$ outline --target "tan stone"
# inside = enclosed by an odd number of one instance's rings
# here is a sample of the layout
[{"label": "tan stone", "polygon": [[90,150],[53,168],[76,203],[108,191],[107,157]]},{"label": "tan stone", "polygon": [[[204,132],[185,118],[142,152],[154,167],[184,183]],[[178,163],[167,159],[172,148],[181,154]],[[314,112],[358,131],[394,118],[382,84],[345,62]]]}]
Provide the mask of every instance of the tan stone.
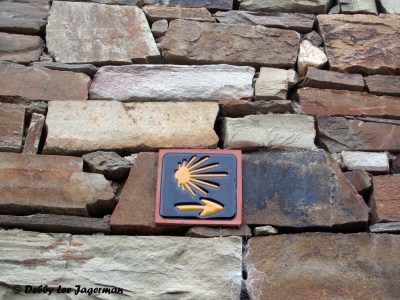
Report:
[{"label": "tan stone", "polygon": [[260,73],[259,77],[256,81],[255,86],[255,100],[283,100],[287,99],[289,89],[297,83],[298,79],[297,73],[293,70],[286,70],[273,68],[263,67],[260,69]]},{"label": "tan stone", "polygon": [[0,60],[27,64],[33,61],[37,61],[42,53],[45,46],[44,41],[38,36],[32,36],[16,34],[12,34],[0,32]]},{"label": "tan stone", "polygon": [[43,126],[45,121],[45,116],[40,114],[34,113],[33,113],[29,127],[27,131],[26,137],[22,153],[35,154],[37,154],[39,149],[39,144],[42,133]]},{"label": "tan stone", "polygon": [[196,226],[189,229],[185,234],[186,236],[195,237],[200,237],[207,238],[218,237],[235,236],[239,236],[245,238],[250,238],[252,235],[250,227],[246,225],[242,225],[238,228],[220,228],[210,227]]},{"label": "tan stone", "polygon": [[[0,151],[21,152],[23,132],[24,127],[25,111],[25,107],[21,105],[5,103],[0,103]],[[3,79],[1,77],[0,83]]]},{"label": "tan stone", "polygon": [[238,118],[243,117],[248,115],[252,115],[274,113],[286,113],[293,112],[294,108],[291,100],[271,100],[267,101],[263,100],[254,101],[242,100],[222,100],[217,103],[220,105],[221,112],[224,117]]},{"label": "tan stone", "polygon": [[176,19],[181,19],[197,21],[202,22],[215,22],[215,18],[212,17],[210,12],[206,8],[202,7],[196,8],[192,8],[173,6],[147,5],[143,7],[143,10],[149,20],[153,22],[160,20],[165,19],[169,21]]}]

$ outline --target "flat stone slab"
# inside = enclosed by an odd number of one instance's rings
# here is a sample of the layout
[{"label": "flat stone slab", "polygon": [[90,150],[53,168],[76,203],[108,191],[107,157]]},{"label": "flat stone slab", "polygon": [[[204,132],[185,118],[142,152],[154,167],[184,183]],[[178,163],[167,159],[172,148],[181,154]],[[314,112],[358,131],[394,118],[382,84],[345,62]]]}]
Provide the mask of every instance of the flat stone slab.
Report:
[{"label": "flat stone slab", "polygon": [[123,103],[115,101],[94,101],[51,101],[49,105],[46,123],[48,130],[44,153],[49,154],[81,154],[101,150],[108,151],[123,150],[131,152],[163,148],[214,148],[218,142],[218,137],[214,130],[214,125],[219,109],[217,103],[193,102],[161,102]]},{"label": "flat stone slab", "polygon": [[[51,295],[58,295],[55,290],[60,286],[73,288],[68,297],[88,298],[88,288],[108,288],[112,294],[98,294],[105,297],[132,299],[144,298],[149,299],[176,298],[176,294],[184,294],[186,299],[225,299],[223,298],[236,299],[240,298],[242,275],[242,239],[237,237],[215,238],[207,239],[183,237],[149,237],[87,235],[49,234],[15,230],[0,232],[0,242],[3,246],[0,252],[0,264],[3,270],[0,275],[0,281],[6,283],[0,287],[0,294],[7,298],[15,297],[11,287],[16,284],[23,286],[22,296],[26,285],[36,286],[45,285],[56,288]],[[80,292],[76,289],[80,285]],[[86,287],[86,293],[82,290]],[[78,295],[73,294],[78,291]]]},{"label": "flat stone slab", "polygon": [[399,1],[393,0],[378,0],[378,4],[379,3],[381,8],[381,12],[387,14],[400,14],[400,5]]},{"label": "flat stone slab", "polygon": [[352,234],[309,233],[291,235],[283,235],[268,237],[259,237],[250,239],[245,257],[245,266],[248,275],[246,285],[250,298],[255,300],[268,298],[275,299],[314,299],[324,297],[330,299],[335,298],[346,299],[350,298],[365,299],[395,299],[400,292],[399,282],[400,274],[398,267],[400,259],[397,253],[400,246],[400,236],[395,235],[362,233]]},{"label": "flat stone slab", "polygon": [[[300,34],[294,31],[271,28],[267,28],[263,26],[239,25],[234,25],[198,22],[183,20],[172,20],[162,43],[162,53],[164,58],[167,63],[178,64],[221,64],[225,63],[235,65],[246,65],[256,67],[266,66],[280,68],[294,68],[296,61],[298,48],[300,40]],[[279,49],[279,51],[273,51],[273,49]]]},{"label": "flat stone slab", "polygon": [[40,62],[34,62],[33,61],[32,66],[38,66],[43,67],[49,69],[63,71],[69,71],[74,72],[83,73],[91,77],[95,75],[98,70],[98,68],[93,65],[89,64],[68,64],[52,62],[46,62],[42,61]]},{"label": "flat stone slab", "polygon": [[334,229],[347,230],[353,230],[367,227],[369,210],[363,199],[348,181],[340,169],[324,151],[310,151],[306,152],[272,152],[256,154],[243,154],[243,223],[250,225],[269,225],[280,228],[289,228],[293,230],[318,229],[330,230]]},{"label": "flat stone slab", "polygon": [[389,118],[400,119],[400,98],[387,96],[377,96],[365,93],[346,91],[308,88],[303,88],[298,90],[298,96],[301,108],[301,114],[312,115],[350,116],[363,116]]},{"label": "flat stone slab", "polygon": [[233,0],[215,0],[211,1],[207,0],[138,0],[137,5],[142,6],[147,4],[164,5],[183,7],[198,7],[196,8],[203,7],[212,10],[231,10],[233,7]]},{"label": "flat stone slab", "polygon": [[51,8],[51,14],[48,20],[46,39],[49,52],[57,62],[68,63],[90,63],[97,64],[124,63],[129,64],[133,62],[140,63],[154,62],[160,59],[160,55],[150,30],[149,25],[142,10],[134,6],[106,5],[91,3],[55,1]]},{"label": "flat stone slab", "polygon": [[0,151],[17,152],[17,153],[21,152],[22,148],[22,142],[24,126],[25,114],[25,107],[17,104],[3,103],[0,102]]},{"label": "flat stone slab", "polygon": [[31,36],[19,34],[12,34],[8,33],[0,32],[0,60],[13,62],[18,63],[27,64],[33,61],[39,60],[40,57],[44,49],[45,45],[44,41],[38,36]]},{"label": "flat stone slab", "polygon": [[341,154],[344,166],[349,170],[362,170],[370,172],[385,173],[389,173],[389,161],[387,153],[364,152],[356,151],[343,151]]},{"label": "flat stone slab", "polygon": [[129,65],[131,66],[110,67],[112,66],[103,67],[98,71],[90,88],[90,99],[127,101],[203,101],[216,101],[224,99],[235,100],[246,98],[251,98],[253,94],[252,82],[255,72],[254,68],[248,67],[241,67],[225,65],[189,66],[165,65]]},{"label": "flat stone slab", "polygon": [[224,148],[231,149],[247,149],[270,148],[284,148],[307,149],[315,149],[314,141],[316,133],[314,125],[314,118],[288,114],[284,115],[278,114],[270,114],[268,115],[257,115],[247,116],[243,118],[225,118],[223,122],[223,132]]},{"label": "flat stone slab", "polygon": [[0,64],[0,72],[2,79],[0,82],[0,100],[11,98],[22,100],[42,101],[61,100],[86,100],[88,97],[88,91],[91,80],[89,76],[80,73],[57,71],[41,67],[27,67],[15,64]]},{"label": "flat stone slab", "polygon": [[371,75],[373,76],[369,76],[365,77],[365,79],[366,85],[370,93],[377,95],[384,95],[395,96],[399,97],[400,95],[400,76],[378,75]]},{"label": "flat stone slab", "polygon": [[373,206],[374,210],[373,217],[373,223],[388,222],[400,222],[400,175],[387,175],[383,176],[373,176],[373,184],[374,188],[373,195]]},{"label": "flat stone slab", "polygon": [[323,14],[328,12],[330,8],[332,0],[306,0],[308,1],[300,0],[281,0],[278,2],[274,0],[245,0],[241,2],[240,7],[241,10],[272,12],[297,13],[319,14]]},{"label": "flat stone slab", "polygon": [[365,151],[390,151],[395,152],[400,151],[400,125],[388,123],[367,121],[369,122],[356,119],[348,119],[340,117],[317,116],[316,120],[317,120],[319,135],[318,133],[319,139],[323,146],[327,148],[331,153],[336,152],[340,152],[344,150]]},{"label": "flat stone slab", "polygon": [[188,230],[185,234],[186,236],[195,237],[210,238],[215,237],[238,236],[242,237],[243,238],[248,238],[252,237],[252,233],[250,227],[246,225],[241,225],[240,227],[236,228],[218,228],[198,226],[193,227]]},{"label": "flat stone slab", "polygon": [[176,19],[181,19],[197,21],[202,22],[215,22],[215,18],[212,17],[210,12],[206,8],[202,7],[196,8],[192,8],[172,6],[149,5],[143,6],[143,10],[147,18],[152,22],[164,19],[170,21]]},{"label": "flat stone slab", "polygon": [[377,15],[378,13],[376,4],[375,0],[338,0],[341,9],[341,13],[358,14],[373,14]]},{"label": "flat stone slab", "polygon": [[264,67],[260,67],[260,74],[256,81],[255,86],[255,100],[283,100],[287,99],[289,89],[295,85],[298,81],[297,73],[293,70],[287,70],[272,68]]},{"label": "flat stone slab", "polygon": [[218,102],[220,106],[222,116],[226,117],[237,118],[244,117],[248,115],[252,115],[274,113],[286,113],[293,112],[294,108],[291,100],[268,100],[270,101],[262,100],[255,101],[241,100],[222,100]]},{"label": "flat stone slab", "polygon": [[219,23],[230,24],[237,24],[260,25],[267,27],[294,30],[301,33],[307,33],[312,31],[315,20],[315,16],[310,14],[299,14],[279,13],[281,12],[273,13],[252,12],[246,11],[240,11],[230,10],[232,11],[223,12],[219,11],[213,15]]},{"label": "flat stone slab", "polygon": [[329,60],[330,68],[334,71],[346,73],[381,74],[400,74],[400,58],[398,54],[400,50],[400,43],[398,43],[400,36],[400,17],[392,15],[376,15],[321,15],[317,16],[319,28],[325,43],[325,49]]},{"label": "flat stone slab", "polygon": [[381,223],[375,224],[370,226],[369,231],[373,233],[389,233],[396,234],[400,233],[400,222],[391,222],[387,223]]}]

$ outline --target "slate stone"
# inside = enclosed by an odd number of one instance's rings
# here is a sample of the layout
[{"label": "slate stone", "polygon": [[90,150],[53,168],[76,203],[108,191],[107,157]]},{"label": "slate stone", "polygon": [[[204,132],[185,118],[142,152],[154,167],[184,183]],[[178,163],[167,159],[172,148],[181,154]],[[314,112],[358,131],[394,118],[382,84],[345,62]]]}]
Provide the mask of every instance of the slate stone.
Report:
[{"label": "slate stone", "polygon": [[33,61],[37,61],[41,55],[44,49],[45,45],[44,41],[38,36],[32,36],[17,34],[12,34],[8,33],[0,32],[0,60],[13,62],[17,63],[28,64]]},{"label": "slate stone", "polygon": [[378,13],[376,4],[375,0],[338,0],[341,9],[341,13],[356,14],[373,14],[377,15]]},{"label": "slate stone", "polygon": [[373,233],[384,233],[399,234],[400,232],[400,222],[391,222],[387,223],[381,223],[375,224],[370,226],[369,231]]},{"label": "slate stone", "polygon": [[344,166],[349,170],[362,170],[367,171],[373,173],[389,173],[389,161],[387,153],[364,152],[356,151],[343,151],[341,154]]},{"label": "slate stone", "polygon": [[270,225],[274,227],[296,230],[314,229],[325,230],[339,229],[345,231],[367,228],[369,209],[362,198],[347,180],[340,169],[324,151],[314,151],[312,152],[272,152],[243,155],[243,223],[250,225]]},{"label": "slate stone", "polygon": [[297,83],[298,79],[297,73],[293,70],[286,70],[273,68],[262,67],[260,70],[260,74],[256,81],[255,86],[255,100],[283,100],[287,99],[289,89]]},{"label": "slate stone", "polygon": [[173,6],[148,5],[147,5],[142,8],[146,16],[150,21],[150,22],[154,22],[165,19],[165,20],[170,21],[176,19],[181,19],[197,21],[202,22],[215,22],[215,18],[212,17],[210,12],[204,7],[192,8]]},{"label": "slate stone", "polygon": [[49,69],[63,71],[69,71],[74,72],[83,73],[93,78],[93,77],[99,69],[93,65],[89,64],[68,64],[52,62],[46,62],[40,61],[42,62],[34,62],[33,61],[32,66],[38,66],[43,67]]},{"label": "slate stone", "polygon": [[374,186],[372,202],[373,214],[372,223],[391,222],[400,222],[400,175],[386,175],[384,176],[373,176],[373,188]]},{"label": "slate stone", "polygon": [[382,13],[389,14],[400,14],[400,2],[397,0],[377,0],[377,2],[380,8],[380,12]]},{"label": "slate stone", "polygon": [[211,1],[207,0],[138,0],[137,5],[139,6],[143,6],[147,4],[164,5],[184,7],[198,7],[196,8],[202,7],[206,8],[210,10],[231,10],[233,7],[233,0],[215,0]]},{"label": "slate stone", "polygon": [[372,186],[372,181],[370,176],[366,171],[362,171],[358,170],[359,171],[353,171],[345,172],[344,174],[348,180],[352,185],[360,194],[364,194],[368,191],[369,191]]},{"label": "slate stone", "polygon": [[217,103],[220,105],[221,114],[225,117],[238,118],[244,117],[248,115],[264,114],[273,113],[289,113],[295,111],[291,100],[271,100],[267,101],[263,100],[255,101],[254,102],[246,100],[222,100]]},{"label": "slate stone", "polygon": [[297,13],[319,14],[323,14],[328,12],[331,6],[332,0],[281,0],[278,2],[274,0],[245,0],[241,2],[240,7],[241,10],[272,12]]},{"label": "slate stone", "polygon": [[21,152],[24,125],[25,115],[25,107],[17,104],[3,103],[0,102],[0,151],[17,152],[17,153]]},{"label": "slate stone", "polygon": [[187,236],[194,237],[209,238],[216,237],[239,236],[243,238],[250,238],[252,235],[250,227],[246,225],[242,225],[238,228],[218,228],[210,227],[196,226],[189,229],[185,234]]},{"label": "slate stone", "polygon": [[377,75],[372,75],[374,76],[369,76],[365,77],[366,86],[371,94],[380,95],[384,95],[395,96],[400,97],[400,76]]}]

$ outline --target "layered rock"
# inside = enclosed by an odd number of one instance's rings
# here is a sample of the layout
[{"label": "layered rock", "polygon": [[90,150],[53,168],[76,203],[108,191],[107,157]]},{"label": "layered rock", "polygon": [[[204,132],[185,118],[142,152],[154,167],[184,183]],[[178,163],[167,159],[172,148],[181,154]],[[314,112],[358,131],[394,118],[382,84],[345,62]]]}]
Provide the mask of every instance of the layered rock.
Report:
[{"label": "layered rock", "polygon": [[341,13],[356,14],[373,14],[377,15],[378,13],[376,4],[375,0],[339,0],[338,3],[340,5]]},{"label": "layered rock", "polygon": [[207,0],[138,0],[137,3],[138,6],[142,6],[148,4],[177,6],[180,7],[195,7],[199,8],[203,7],[212,10],[231,10],[233,7],[233,0],[215,0],[211,1]]},{"label": "layered rock", "polygon": [[377,95],[384,95],[395,96],[399,97],[400,95],[400,76],[375,75],[371,76],[369,76],[365,77],[365,79],[366,85],[370,93]]},{"label": "layered rock", "polygon": [[25,115],[25,107],[21,105],[5,103],[0,103],[0,151],[17,152],[21,152],[23,134]]},{"label": "layered rock", "polygon": [[211,15],[211,14],[207,9],[203,7],[197,8],[192,8],[172,6],[148,5],[144,7],[143,6],[143,10],[148,19],[152,22],[164,19],[170,21],[176,19],[181,19],[197,21],[202,22],[215,22],[215,19]]},{"label": "layered rock", "polygon": [[373,205],[374,210],[373,217],[373,223],[386,222],[400,222],[400,175],[387,175],[385,176],[377,176],[373,177],[373,184],[374,188],[373,195]]},{"label": "layered rock", "polygon": [[253,97],[252,81],[255,73],[255,69],[248,67],[240,67],[224,65],[192,66],[158,65],[129,65],[131,66],[113,67],[109,66],[101,68],[95,77],[90,89],[90,99],[128,101],[184,101],[188,100],[197,101],[217,101],[223,99],[235,100]]},{"label": "layered rock", "polygon": [[157,48],[144,13],[138,7],[124,6],[113,6],[89,3],[55,1],[52,6],[51,14],[48,20],[46,40],[48,50],[57,62],[68,63],[90,63],[97,64],[137,62],[141,63],[152,62],[159,60],[160,54]]},{"label": "layered rock", "polygon": [[91,77],[95,75],[98,70],[98,68],[93,65],[89,64],[68,64],[52,62],[46,62],[42,61],[40,62],[34,62],[33,61],[32,66],[38,66],[43,67],[49,69],[63,71],[69,71],[74,72],[83,73]]},{"label": "layered rock", "polygon": [[267,101],[263,100],[255,101],[254,102],[245,100],[222,100],[217,103],[220,105],[221,112],[224,117],[238,118],[243,117],[249,115],[264,114],[273,113],[284,113],[293,112],[294,108],[291,100],[271,100]]},{"label": "layered rock", "polygon": [[48,130],[44,153],[53,154],[79,154],[101,150],[112,151],[116,150],[135,151],[163,148],[204,148],[215,147],[218,141],[218,137],[214,131],[214,123],[218,113],[218,107],[217,103],[183,102],[164,102],[124,103],[113,101],[94,101],[50,101],[46,122]]},{"label": "layered rock", "polygon": [[[167,63],[180,64],[219,64],[224,63],[236,65],[247,65],[256,67],[265,66],[280,68],[293,68],[296,62],[297,56],[297,51],[300,40],[300,36],[297,32],[260,26],[240,25],[233,25],[209,23],[204,23],[182,20],[172,20],[162,44],[162,53],[164,58]],[[279,49],[279,51],[274,51],[271,49]]]},{"label": "layered rock", "polygon": [[298,13],[321,14],[327,13],[329,11],[332,1],[330,0],[311,0],[307,1],[299,0],[282,0],[278,2],[271,0],[245,0],[241,2],[240,7],[241,10],[272,12]]},{"label": "layered rock", "polygon": [[375,224],[370,226],[369,230],[373,233],[389,233],[396,234],[400,233],[400,222],[391,222],[387,223],[381,223]]},{"label": "layered rock", "polygon": [[28,154],[37,154],[39,149],[39,144],[42,133],[43,126],[45,121],[45,116],[41,114],[39,114],[33,113],[32,116],[29,127],[27,131],[26,137],[24,145],[23,150],[22,152]]},{"label": "layered rock", "polygon": [[385,173],[389,173],[389,162],[387,153],[362,152],[356,151],[343,151],[341,154],[344,166],[349,170],[362,170],[370,172]]},{"label": "layered rock", "polygon": [[296,72],[293,70],[285,70],[272,68],[262,67],[260,70],[260,74],[255,84],[255,100],[283,100],[287,99],[289,89],[297,83],[298,79]]},{"label": "layered rock", "polygon": [[32,36],[0,32],[0,60],[13,62],[18,63],[27,64],[33,61],[39,60],[39,58],[44,50],[45,44],[43,40],[38,36]]},{"label": "layered rock", "polygon": [[365,84],[362,75],[358,74],[348,74],[330,71],[322,70],[315,68],[309,68],[304,81],[303,84],[304,87],[309,87],[323,89],[346,90],[353,91],[357,91],[362,92]]}]

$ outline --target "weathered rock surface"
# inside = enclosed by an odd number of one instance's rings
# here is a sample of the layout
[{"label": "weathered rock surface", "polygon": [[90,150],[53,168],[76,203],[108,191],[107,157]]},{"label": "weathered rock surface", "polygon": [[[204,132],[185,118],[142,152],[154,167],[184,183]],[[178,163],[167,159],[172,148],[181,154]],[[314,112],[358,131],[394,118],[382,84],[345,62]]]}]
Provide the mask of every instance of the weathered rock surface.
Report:
[{"label": "weathered rock surface", "polygon": [[154,37],[157,38],[164,36],[164,35],[168,28],[168,21],[166,20],[159,20],[157,21],[156,21],[152,24],[151,31]]},{"label": "weathered rock surface", "polygon": [[56,71],[41,67],[27,67],[15,64],[0,64],[0,72],[1,76],[0,87],[0,100],[11,98],[23,100],[29,100],[38,101],[43,100],[47,101],[52,100],[86,100],[88,96],[88,91],[91,80],[89,76],[80,73]]},{"label": "weathered rock surface", "polygon": [[259,115],[247,116],[243,118],[225,118],[223,124],[223,130],[224,148],[233,149],[254,149],[266,147],[277,148],[315,149],[314,141],[316,133],[314,125],[314,119],[311,117],[307,117],[296,115],[289,115],[272,114],[270,115]]},{"label": "weathered rock surface", "polygon": [[186,236],[195,237],[210,238],[215,237],[238,236],[245,238],[248,238],[252,236],[251,229],[246,225],[242,225],[238,228],[218,228],[208,227],[196,226],[189,229],[185,234]]},{"label": "weathered rock surface", "polygon": [[42,136],[42,131],[45,120],[45,116],[41,114],[39,114],[33,113],[28,130],[27,131],[26,137],[24,145],[23,150],[22,152],[26,154],[37,154],[39,149],[39,145],[41,134]]},{"label": "weathered rock surface", "polygon": [[86,171],[94,173],[99,173],[104,175],[107,179],[115,181],[122,181],[128,177],[130,169],[132,165],[129,161],[123,158],[114,152],[97,151],[83,155],[82,157],[85,163],[85,167]]},{"label": "weathered rock surface", "polygon": [[366,86],[367,86],[370,93],[377,95],[379,95],[400,96],[400,76],[377,75],[372,75],[374,76],[369,76],[365,77]]},{"label": "weathered rock surface", "polygon": [[368,15],[319,15],[318,18],[319,29],[324,39],[326,53],[332,70],[347,73],[382,74],[400,74],[400,58],[398,54],[400,50],[400,43],[398,43],[400,36],[400,18],[392,15],[382,15],[378,16]]},{"label": "weathered rock surface", "polygon": [[289,89],[297,83],[298,79],[297,73],[293,70],[287,70],[271,68],[266,67],[262,67],[260,70],[260,74],[255,84],[255,100],[283,100],[287,99]]},{"label": "weathered rock surface", "polygon": [[[206,239],[200,239],[185,237],[144,237],[88,235],[48,234],[14,230],[0,232],[0,242],[3,246],[0,251],[0,264],[3,270],[0,275],[0,281],[5,283],[0,287],[0,295],[6,298],[15,298],[11,287],[16,284],[37,286],[42,285],[57,287],[62,282],[64,286],[73,288],[70,297],[87,298],[88,294],[79,293],[77,296],[72,293],[76,291],[76,285],[88,288],[123,288],[123,295],[113,294],[98,294],[108,298],[143,299],[157,299],[181,297],[189,299],[238,299],[240,295],[242,275],[242,239],[237,237]],[[58,295],[54,289],[53,295]]]},{"label": "weathered rock surface", "polygon": [[400,245],[400,236],[385,234],[372,234],[368,233],[348,234],[313,233],[254,238],[249,241],[245,264],[248,275],[246,285],[250,298],[255,300],[265,299],[265,295],[272,299],[314,299],[318,298],[333,299],[395,299],[400,292],[400,288],[397,283],[400,279],[398,249]]},{"label": "weathered rock surface", "polygon": [[110,233],[109,216],[106,216],[102,218],[94,218],[75,216],[44,214],[36,214],[34,215],[24,216],[0,215],[0,227],[11,228],[18,228],[26,230],[37,231],[41,232],[62,233],[84,234],[105,233]]},{"label": "weathered rock surface", "polygon": [[380,5],[381,12],[387,14],[400,14],[400,2],[397,0],[377,0]]},{"label": "weathered rock surface", "polygon": [[313,31],[303,36],[302,38],[311,42],[314,46],[319,47],[323,45],[323,40],[321,36],[315,31]]},{"label": "weathered rock surface", "polygon": [[[164,58],[167,63],[178,64],[218,64],[225,63],[235,65],[245,65],[257,67],[266,66],[280,68],[294,68],[297,57],[297,51],[300,40],[300,35],[295,31],[246,25],[234,25],[188,21],[184,20],[172,20],[162,43],[163,48],[162,53]],[[280,49],[276,52],[272,49]]]},{"label": "weathered rock surface", "polygon": [[50,6],[48,0],[39,0],[17,1],[9,0],[11,1],[0,1],[0,31],[5,32],[21,34],[37,34],[44,29],[46,24]]},{"label": "weathered rock surface", "polygon": [[359,120],[353,120],[340,117],[317,116],[317,121],[319,133],[319,139],[323,146],[327,148],[331,152],[339,152],[345,150],[372,151],[400,151],[400,125],[386,123],[370,122],[366,122]]},{"label": "weathered rock surface", "polygon": [[385,173],[389,173],[389,162],[387,153],[364,152],[356,151],[343,151],[341,154],[344,166],[349,170],[362,170],[370,172]]},{"label": "weathered rock surface", "polygon": [[380,96],[380,97],[366,93],[347,91],[321,89],[307,88],[303,88],[298,90],[298,97],[300,102],[302,114],[313,115],[349,116],[361,116],[378,117],[400,119],[400,98],[387,96]]},{"label": "weathered rock surface", "polygon": [[182,7],[195,7],[199,8],[203,7],[207,9],[214,10],[231,10],[233,7],[233,0],[215,0],[211,1],[207,0],[138,0],[137,5],[142,6],[148,4],[162,5],[166,5]]},{"label": "weathered rock surface", "polygon": [[0,103],[0,151],[17,152],[21,152],[23,134],[25,114],[25,107],[21,105],[5,103]]},{"label": "weathered rock surface", "polygon": [[315,20],[315,16],[308,14],[300,14],[278,13],[264,13],[260,12],[238,11],[233,10],[225,12],[218,12],[214,15],[219,23],[230,24],[237,24],[260,25],[267,27],[278,28],[285,29],[294,30],[301,33],[307,33],[312,31]]},{"label": "weathered rock surface", "polygon": [[373,223],[388,222],[400,222],[400,175],[388,175],[384,176],[373,176],[373,184],[374,188],[373,195],[373,205],[374,210],[373,215]]},{"label": "weathered rock surface", "polygon": [[18,63],[27,64],[33,61],[38,60],[44,49],[45,44],[43,40],[38,36],[32,36],[0,32],[0,60],[13,62]]},{"label": "weathered rock surface", "polygon": [[249,98],[253,96],[252,82],[255,72],[254,68],[223,65],[207,66],[185,66],[163,65],[129,65],[131,66],[113,67],[109,66],[101,68],[95,77],[90,89],[90,99],[129,101],[183,101],[190,100],[199,101],[203,100],[216,101],[223,99],[236,100],[244,98]]},{"label": "weathered rock surface", "polygon": [[188,103],[180,102],[175,103],[171,102],[123,103],[115,101],[94,101],[56,101],[50,102],[46,122],[48,130],[44,153],[49,154],[79,154],[101,150],[110,151],[121,150],[138,151],[162,148],[208,148],[215,147],[218,142],[218,137],[214,131],[214,125],[218,112],[218,105],[214,103],[208,103],[192,102]]},{"label": "weathered rock surface", "polygon": [[400,174],[400,156],[397,156],[393,161],[393,172],[396,174]]},{"label": "weathered rock surface", "polygon": [[278,234],[278,230],[275,228],[269,225],[265,225],[267,226],[263,226],[255,227],[254,232],[255,236],[267,236],[274,235]]},{"label": "weathered rock surface", "polygon": [[396,234],[400,233],[400,222],[391,222],[387,223],[381,223],[375,224],[370,226],[369,230],[373,233],[389,233]]},{"label": "weathered rock surface", "polygon": [[377,15],[378,14],[377,7],[375,1],[376,0],[338,0],[341,9],[341,13],[358,14],[373,14]]},{"label": "weathered rock surface", "polygon": [[353,91],[357,91],[362,92],[365,84],[362,75],[358,74],[346,74],[337,72],[322,70],[315,68],[309,68],[303,84],[304,87],[309,87],[323,89],[346,90]]},{"label": "weathered rock surface", "polygon": [[197,21],[202,22],[215,22],[215,19],[211,15],[211,14],[206,8],[202,7],[196,8],[192,8],[173,6],[148,5],[146,5],[143,9],[143,10],[147,18],[152,22],[165,19],[169,21],[176,19],[181,19]]},{"label": "weathered rock surface", "polygon": [[132,62],[142,63],[158,61],[160,56],[144,13],[139,8],[132,6],[105,5],[90,3],[56,1],[52,4],[51,14],[48,20],[46,40],[48,49],[57,62],[68,63],[91,63],[95,64],[118,63],[124,63],[128,64]]},{"label": "weathered rock surface", "polygon": [[297,68],[299,75],[305,75],[309,67],[319,68],[323,68],[328,61],[328,60],[324,52],[308,40],[303,40],[300,45],[300,47],[297,64]]},{"label": "weathered rock surface", "polygon": [[264,114],[273,113],[282,113],[293,112],[294,109],[291,100],[272,100],[266,101],[262,100],[251,102],[253,101],[241,100],[222,100],[217,103],[220,105],[221,112],[224,117],[238,118],[243,117],[249,115]]},{"label": "weathered rock surface", "polygon": [[33,61],[32,66],[37,66],[44,67],[48,69],[63,71],[69,71],[74,72],[83,73],[91,77],[95,75],[98,70],[98,68],[93,65],[89,64],[68,64],[52,62],[46,62],[40,61],[42,62],[34,62]]},{"label": "weathered rock surface", "polygon": [[358,170],[359,171],[355,171],[345,172],[344,174],[348,180],[352,185],[360,194],[364,194],[371,188],[372,184],[372,182],[370,176],[366,171],[362,171]]},{"label": "weathered rock surface", "polygon": [[366,228],[368,221],[368,215],[369,209],[362,198],[347,180],[338,166],[332,162],[328,154],[323,151],[315,152],[274,152],[243,155],[243,223],[251,225],[270,225],[276,227],[292,228],[296,230],[309,228],[329,230],[333,228],[339,228],[344,231],[359,228]]},{"label": "weathered rock surface", "polygon": [[257,11],[272,12],[297,13],[322,14],[329,12],[332,0],[312,0],[306,1],[300,0],[282,0],[278,2],[274,0],[245,0],[241,2],[240,7],[241,10]]}]

